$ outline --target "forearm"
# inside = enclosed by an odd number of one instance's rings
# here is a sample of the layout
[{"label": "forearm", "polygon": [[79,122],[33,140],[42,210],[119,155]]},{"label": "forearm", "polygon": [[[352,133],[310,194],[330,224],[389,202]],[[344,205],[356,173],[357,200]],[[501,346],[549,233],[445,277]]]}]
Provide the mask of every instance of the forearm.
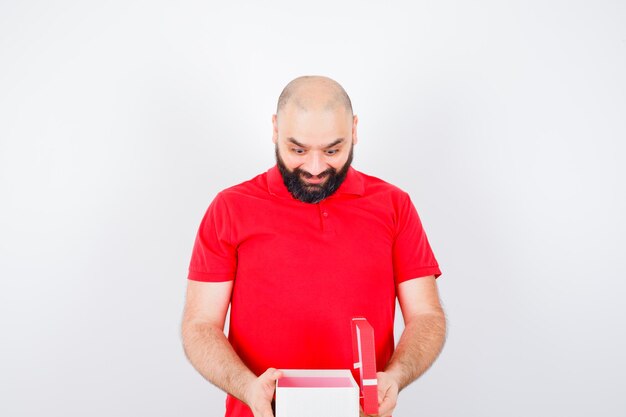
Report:
[{"label": "forearm", "polygon": [[187,357],[197,371],[207,380],[219,388],[248,404],[246,396],[247,388],[256,378],[253,372],[248,369],[236,353],[220,328],[206,323],[197,323],[193,324],[183,324],[182,333],[184,350]]},{"label": "forearm", "polygon": [[446,328],[445,316],[442,310],[435,312],[421,314],[415,317],[406,325],[393,355],[385,370],[398,384],[399,390],[401,390],[419,377],[430,367],[441,351],[445,340]]}]

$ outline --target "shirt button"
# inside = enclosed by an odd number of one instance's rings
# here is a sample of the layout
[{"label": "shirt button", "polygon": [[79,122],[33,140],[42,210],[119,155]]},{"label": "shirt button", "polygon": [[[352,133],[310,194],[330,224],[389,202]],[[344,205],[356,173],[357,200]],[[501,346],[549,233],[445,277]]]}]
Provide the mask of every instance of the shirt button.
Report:
[{"label": "shirt button", "polygon": [[323,212],[323,216],[326,217],[328,217],[328,213],[327,212]]}]

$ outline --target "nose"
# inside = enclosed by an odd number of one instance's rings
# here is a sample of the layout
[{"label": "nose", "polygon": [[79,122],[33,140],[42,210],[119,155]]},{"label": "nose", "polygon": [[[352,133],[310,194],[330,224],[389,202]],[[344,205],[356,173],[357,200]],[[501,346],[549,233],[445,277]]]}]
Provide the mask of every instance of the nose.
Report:
[{"label": "nose", "polygon": [[318,175],[326,170],[326,166],[322,156],[317,152],[312,152],[307,156],[309,156],[302,167],[304,171],[309,173],[314,176]]}]

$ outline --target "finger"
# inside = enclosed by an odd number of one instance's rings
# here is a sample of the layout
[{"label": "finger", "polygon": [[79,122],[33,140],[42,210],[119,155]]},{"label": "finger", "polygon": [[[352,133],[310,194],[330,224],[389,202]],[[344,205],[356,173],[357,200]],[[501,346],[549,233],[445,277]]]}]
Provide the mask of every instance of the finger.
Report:
[{"label": "finger", "polygon": [[379,416],[382,417],[386,417],[390,416],[392,412],[396,405],[396,400],[391,397],[388,396],[383,399],[379,406]]},{"label": "finger", "polygon": [[274,381],[282,377],[282,371],[278,370],[274,368],[268,368],[260,377],[264,378],[265,379]]},{"label": "finger", "polygon": [[359,412],[359,417],[380,417],[379,414],[367,414],[363,412],[362,407]]},{"label": "finger", "polygon": [[269,389],[273,389],[276,385],[276,381],[282,376],[282,372],[273,368],[269,368],[269,369],[259,376],[259,381],[261,385]]},{"label": "finger", "polygon": [[377,392],[378,396],[378,402],[380,405],[383,401],[385,397],[386,393],[386,389],[381,389],[381,387],[379,384],[379,388]]},{"label": "finger", "polygon": [[378,372],[377,375],[377,391],[378,403],[380,404],[383,400],[387,393],[390,387],[390,385],[386,379],[385,378],[385,374],[382,372]]}]

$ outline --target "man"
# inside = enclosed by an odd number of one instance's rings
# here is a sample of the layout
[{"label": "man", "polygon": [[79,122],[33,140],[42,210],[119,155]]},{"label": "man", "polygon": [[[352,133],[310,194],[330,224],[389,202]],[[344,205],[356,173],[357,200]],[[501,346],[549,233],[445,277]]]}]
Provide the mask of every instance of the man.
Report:
[{"label": "man", "polygon": [[[282,92],[272,123],[277,164],[265,173],[219,193],[209,207],[200,225],[190,263],[187,295],[182,331],[185,352],[193,366],[209,381],[227,393],[226,416],[243,417],[271,417],[275,382],[282,374],[276,368],[325,369],[352,369],[350,318],[364,316],[375,329],[380,416],[390,416],[396,404],[398,392],[428,369],[441,350],[445,335],[445,317],[439,301],[435,280],[441,273],[414,207],[406,193],[383,181],[356,171],[351,165],[354,146],[357,142],[357,116],[353,114],[349,97],[338,83],[326,77],[305,75],[290,82]],[[402,310],[405,328],[394,351],[393,325],[396,296]],[[228,340],[223,332],[228,306],[231,310]]]}]

